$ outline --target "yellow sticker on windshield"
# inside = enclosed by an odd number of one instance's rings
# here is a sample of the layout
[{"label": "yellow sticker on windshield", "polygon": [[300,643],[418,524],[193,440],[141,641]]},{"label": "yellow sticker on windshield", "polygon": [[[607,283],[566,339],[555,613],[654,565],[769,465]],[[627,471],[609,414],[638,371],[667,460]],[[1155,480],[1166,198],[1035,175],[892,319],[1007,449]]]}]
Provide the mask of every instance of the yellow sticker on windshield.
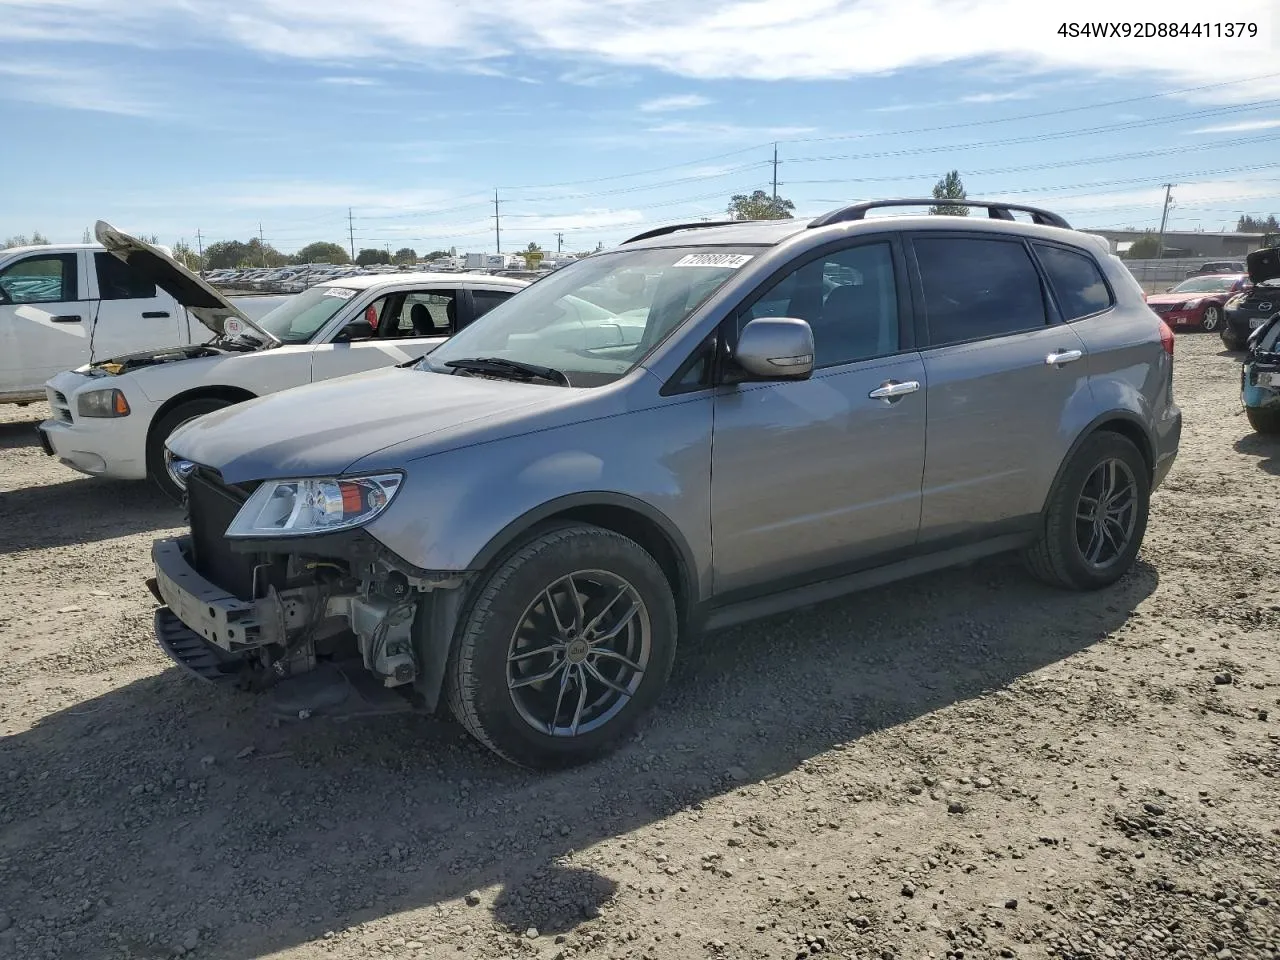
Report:
[{"label": "yellow sticker on windshield", "polygon": [[679,267],[715,267],[731,269],[738,269],[752,259],[751,255],[720,253],[700,253],[687,255],[676,261],[672,266]]}]

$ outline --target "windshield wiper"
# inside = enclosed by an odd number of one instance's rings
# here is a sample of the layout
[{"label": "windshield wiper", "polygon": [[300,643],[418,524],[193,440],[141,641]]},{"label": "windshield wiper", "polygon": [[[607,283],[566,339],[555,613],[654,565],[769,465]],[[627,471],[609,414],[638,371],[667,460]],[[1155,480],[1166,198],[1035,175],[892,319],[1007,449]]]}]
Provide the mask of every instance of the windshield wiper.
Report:
[{"label": "windshield wiper", "polygon": [[568,378],[561,370],[495,357],[478,357],[447,361],[444,365],[454,369],[524,380],[538,379],[564,386],[571,386]]}]

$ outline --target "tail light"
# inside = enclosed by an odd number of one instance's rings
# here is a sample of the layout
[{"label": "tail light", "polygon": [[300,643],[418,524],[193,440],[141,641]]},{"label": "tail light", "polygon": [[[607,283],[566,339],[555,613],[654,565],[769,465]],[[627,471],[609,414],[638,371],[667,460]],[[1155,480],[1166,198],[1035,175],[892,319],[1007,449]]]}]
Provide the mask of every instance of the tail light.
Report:
[{"label": "tail light", "polygon": [[1166,353],[1171,357],[1174,355],[1174,347],[1175,337],[1172,329],[1164,320],[1160,320],[1160,332],[1161,344]]}]

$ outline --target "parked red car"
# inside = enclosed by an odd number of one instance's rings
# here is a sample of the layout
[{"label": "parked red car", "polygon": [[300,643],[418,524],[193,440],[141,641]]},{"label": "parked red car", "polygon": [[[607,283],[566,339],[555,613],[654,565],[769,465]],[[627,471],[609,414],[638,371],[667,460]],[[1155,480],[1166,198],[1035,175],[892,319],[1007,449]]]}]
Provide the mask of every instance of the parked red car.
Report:
[{"label": "parked red car", "polygon": [[1247,273],[1198,276],[1185,280],[1164,293],[1147,296],[1148,305],[1171,327],[1197,327],[1207,332],[1218,330],[1222,326],[1224,304],[1231,297],[1251,287]]}]

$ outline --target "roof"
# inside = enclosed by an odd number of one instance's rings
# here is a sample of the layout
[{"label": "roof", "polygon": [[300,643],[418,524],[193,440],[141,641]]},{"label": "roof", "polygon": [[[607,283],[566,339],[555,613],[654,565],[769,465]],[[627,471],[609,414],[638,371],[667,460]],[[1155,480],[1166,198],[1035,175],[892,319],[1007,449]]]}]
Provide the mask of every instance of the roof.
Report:
[{"label": "roof", "polygon": [[[315,286],[331,286],[362,290],[385,284],[416,283],[435,283],[443,285],[456,285],[462,275],[455,273],[433,272],[399,272],[393,273],[360,275],[321,281]],[[527,281],[511,278],[486,275],[467,277],[470,281],[478,280],[498,286],[508,286],[514,288],[521,288],[528,285]]]}]

